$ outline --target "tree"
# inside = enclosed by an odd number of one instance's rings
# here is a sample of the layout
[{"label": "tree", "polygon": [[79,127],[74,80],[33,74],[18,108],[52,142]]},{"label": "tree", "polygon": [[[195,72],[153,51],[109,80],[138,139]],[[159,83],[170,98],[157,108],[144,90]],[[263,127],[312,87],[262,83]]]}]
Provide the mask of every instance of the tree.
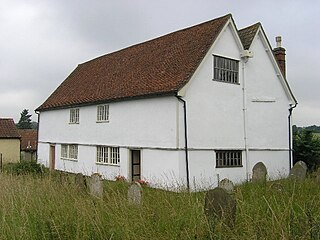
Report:
[{"label": "tree", "polygon": [[304,129],[303,129],[299,131],[295,131],[293,137],[293,157],[294,163],[300,161],[304,161],[307,165],[309,169],[309,170],[313,171],[320,167],[320,138],[315,136],[314,132]]},{"label": "tree", "polygon": [[17,128],[22,129],[31,129],[32,127],[31,120],[31,116],[33,115],[29,114],[29,110],[28,109],[24,109],[21,113],[20,115],[21,115],[20,119],[17,125]]}]

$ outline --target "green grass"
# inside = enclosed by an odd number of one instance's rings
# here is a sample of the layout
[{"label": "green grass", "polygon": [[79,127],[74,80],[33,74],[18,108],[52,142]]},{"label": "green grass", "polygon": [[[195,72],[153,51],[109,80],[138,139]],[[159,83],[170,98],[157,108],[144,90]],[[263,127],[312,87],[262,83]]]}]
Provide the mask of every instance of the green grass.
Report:
[{"label": "green grass", "polygon": [[274,187],[276,183],[269,183],[265,185],[249,183],[237,187],[234,194],[237,204],[237,216],[235,228],[231,229],[219,222],[212,233],[203,211],[204,199],[204,193],[176,193],[144,187],[143,196],[143,204],[139,207],[127,205],[127,194],[128,184],[123,182],[105,182],[103,199],[96,198],[75,186],[72,174],[61,178],[59,174],[25,175],[0,174],[0,239],[320,239],[320,187],[313,179],[308,179],[304,182],[291,182],[283,179],[276,184],[281,184],[280,190]]}]

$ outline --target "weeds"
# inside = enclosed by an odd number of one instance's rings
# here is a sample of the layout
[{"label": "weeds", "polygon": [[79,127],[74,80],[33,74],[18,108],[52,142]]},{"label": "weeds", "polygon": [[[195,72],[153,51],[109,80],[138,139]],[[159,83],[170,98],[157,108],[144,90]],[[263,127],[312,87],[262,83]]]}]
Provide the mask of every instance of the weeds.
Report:
[{"label": "weeds", "polygon": [[3,173],[0,177],[0,239],[319,239],[320,223],[320,190],[316,182],[311,179],[301,182],[294,182],[287,180],[264,184],[247,183],[237,187],[234,194],[237,204],[237,215],[235,227],[232,229],[218,222],[213,233],[204,214],[204,192],[190,193],[186,192],[178,193],[143,187],[143,205],[139,207],[128,205],[127,196],[128,185],[125,181],[105,182],[103,199],[98,199],[91,196],[84,190],[80,190],[72,180],[73,175],[62,175],[61,173],[43,174],[39,178],[32,175],[15,175]]}]

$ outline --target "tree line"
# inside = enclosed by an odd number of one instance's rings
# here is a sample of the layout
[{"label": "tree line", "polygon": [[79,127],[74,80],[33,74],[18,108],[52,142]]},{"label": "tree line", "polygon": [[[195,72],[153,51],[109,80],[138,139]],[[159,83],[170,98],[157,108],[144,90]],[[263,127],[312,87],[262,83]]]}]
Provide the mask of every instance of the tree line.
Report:
[{"label": "tree line", "polygon": [[307,164],[309,171],[315,171],[320,165],[320,126],[315,125],[304,127],[298,127],[294,125],[293,128],[293,159],[294,163],[299,161],[303,161]]}]

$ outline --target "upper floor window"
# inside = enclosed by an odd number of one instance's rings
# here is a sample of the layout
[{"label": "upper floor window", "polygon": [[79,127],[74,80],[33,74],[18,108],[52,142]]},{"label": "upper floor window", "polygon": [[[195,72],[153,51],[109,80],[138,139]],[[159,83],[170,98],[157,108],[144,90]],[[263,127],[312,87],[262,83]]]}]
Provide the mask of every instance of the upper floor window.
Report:
[{"label": "upper floor window", "polygon": [[62,144],[61,147],[61,158],[75,160],[79,159],[78,158],[78,145],[72,145]]},{"label": "upper floor window", "polygon": [[217,168],[228,167],[242,167],[242,151],[240,150],[218,150],[220,151],[216,151],[216,166]]},{"label": "upper floor window", "polygon": [[79,109],[70,109],[70,123],[74,124],[79,123]]},{"label": "upper floor window", "polygon": [[97,122],[105,122],[109,120],[109,105],[101,105],[97,106]]},{"label": "upper floor window", "polygon": [[97,146],[97,157],[96,162],[99,163],[117,165],[119,165],[120,160],[120,156],[119,147],[113,147],[101,146]]},{"label": "upper floor window", "polygon": [[239,61],[214,55],[214,80],[230,83],[233,83],[238,84],[239,82]]}]

